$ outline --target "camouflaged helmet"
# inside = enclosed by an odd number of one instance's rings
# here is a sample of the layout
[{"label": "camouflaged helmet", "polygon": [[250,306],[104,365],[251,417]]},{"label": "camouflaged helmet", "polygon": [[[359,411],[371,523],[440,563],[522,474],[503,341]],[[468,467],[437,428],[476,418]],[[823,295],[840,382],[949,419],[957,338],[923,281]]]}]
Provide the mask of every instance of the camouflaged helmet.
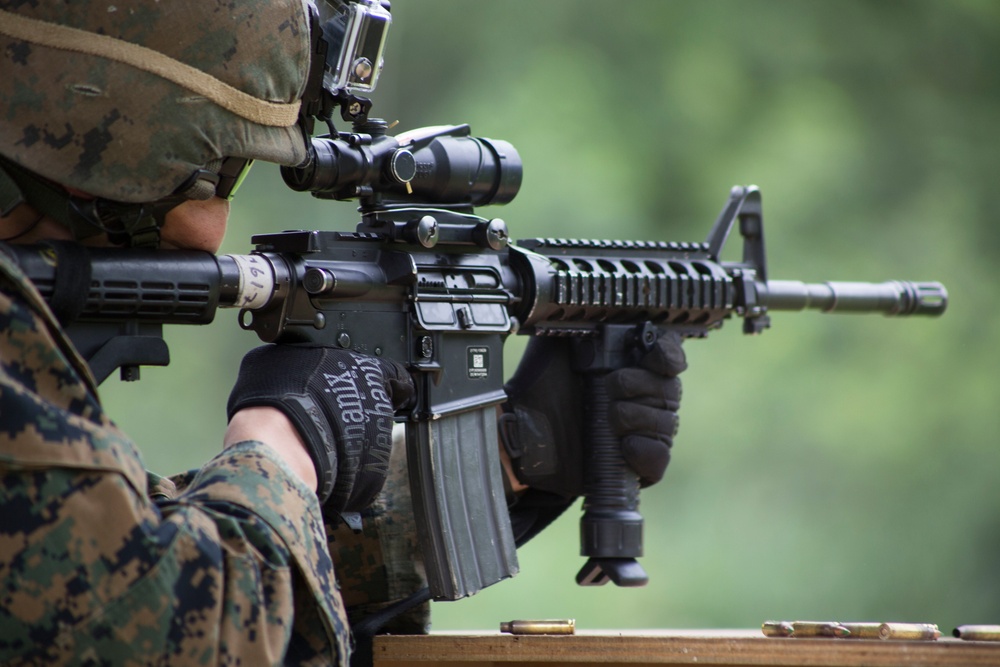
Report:
[{"label": "camouflaged helmet", "polygon": [[149,202],[179,193],[199,170],[224,158],[258,159],[294,166],[306,160],[306,140],[296,121],[310,63],[309,12],[304,0],[242,0],[235,2],[200,0],[131,0],[127,2],[74,0],[0,0],[0,155],[59,184],[118,202]]}]

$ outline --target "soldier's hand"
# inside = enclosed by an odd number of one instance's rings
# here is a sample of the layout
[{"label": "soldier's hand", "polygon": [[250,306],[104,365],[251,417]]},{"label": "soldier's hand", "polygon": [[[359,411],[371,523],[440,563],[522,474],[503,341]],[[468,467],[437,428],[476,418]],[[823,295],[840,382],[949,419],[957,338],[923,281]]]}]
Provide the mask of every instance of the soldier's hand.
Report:
[{"label": "soldier's hand", "polygon": [[[572,351],[569,339],[536,338],[531,340],[515,374],[506,387],[509,399],[507,414],[501,420],[501,436],[518,478],[525,485],[569,499],[583,494],[583,444],[589,409],[583,394],[584,376],[572,370]],[[620,438],[623,457],[645,486],[659,482],[668,466],[673,439],[677,432],[681,384],[678,376],[687,366],[679,335],[668,333],[662,335],[636,366],[612,371],[605,378],[610,400],[608,419],[613,432]]]},{"label": "soldier's hand", "polygon": [[334,512],[357,511],[369,505],[384,484],[391,447],[393,414],[410,403],[414,395],[413,381],[400,363],[349,351],[307,344],[261,346],[249,352],[244,358],[227,406],[229,418],[243,408],[264,406],[276,408],[286,415],[300,435],[316,468],[318,497],[326,509]]},{"label": "soldier's hand", "polygon": [[608,374],[606,382],[610,400],[609,419],[613,430],[621,440],[622,454],[627,464],[638,474],[641,486],[645,487],[661,481],[669,463],[671,449],[679,424],[677,412],[680,406],[682,386],[678,376],[687,366],[680,336],[671,332],[660,336],[651,350],[641,357],[636,367],[619,369]]}]

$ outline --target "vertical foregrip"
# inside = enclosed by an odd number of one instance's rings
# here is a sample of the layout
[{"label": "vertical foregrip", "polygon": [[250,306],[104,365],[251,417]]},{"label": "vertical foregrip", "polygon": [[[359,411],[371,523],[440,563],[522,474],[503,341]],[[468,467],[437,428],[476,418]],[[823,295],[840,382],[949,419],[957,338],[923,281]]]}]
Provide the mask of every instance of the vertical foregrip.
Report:
[{"label": "vertical foregrip", "polygon": [[576,578],[579,585],[601,585],[610,580],[620,586],[637,586],[645,584],[649,578],[635,559],[642,555],[642,518],[638,511],[639,497],[639,478],[624,461],[619,442],[610,425],[609,416],[610,403],[606,382],[607,372],[587,373],[585,382],[586,404],[590,411],[588,418],[588,440],[584,457],[584,514],[581,520],[581,555],[590,557]]},{"label": "vertical foregrip", "polygon": [[[618,440],[612,430],[608,416],[610,404],[605,373],[595,373],[587,376],[585,384],[585,400],[590,409],[588,426],[589,446],[586,458],[585,481],[585,509],[604,510],[635,510],[638,505],[638,478],[627,466],[622,456]],[[594,552],[586,555],[619,555]],[[627,554],[637,556],[642,554]]]}]

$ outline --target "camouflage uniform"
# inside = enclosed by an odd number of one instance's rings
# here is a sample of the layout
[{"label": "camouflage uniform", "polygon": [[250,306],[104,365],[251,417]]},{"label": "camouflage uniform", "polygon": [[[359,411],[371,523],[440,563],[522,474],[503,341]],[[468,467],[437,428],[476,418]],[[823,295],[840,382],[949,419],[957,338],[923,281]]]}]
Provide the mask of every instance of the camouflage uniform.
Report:
[{"label": "camouflage uniform", "polygon": [[0,252],[0,662],[6,665],[90,663],[123,664],[348,664],[348,633],[316,498],[262,443],[245,442],[226,450],[181,483],[145,474],[138,451],[102,411],[87,367],[70,345],[35,289]]},{"label": "camouflage uniform", "polygon": [[[362,530],[355,530],[343,522],[328,522],[329,545],[341,585],[350,623],[355,623],[393,603],[405,598],[428,585],[417,537],[408,477],[408,471],[402,427],[397,427],[394,435],[388,475],[383,489],[370,507],[362,513]],[[430,604],[425,603],[394,618],[381,631],[397,634],[424,634],[430,631]]]}]

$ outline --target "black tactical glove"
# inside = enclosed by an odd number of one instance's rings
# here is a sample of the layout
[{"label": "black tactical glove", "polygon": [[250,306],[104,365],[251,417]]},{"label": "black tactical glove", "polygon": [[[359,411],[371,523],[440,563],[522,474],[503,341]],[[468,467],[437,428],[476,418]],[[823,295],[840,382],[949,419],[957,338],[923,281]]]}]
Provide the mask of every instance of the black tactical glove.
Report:
[{"label": "black tactical glove", "polygon": [[243,359],[238,377],[228,401],[227,411],[230,419],[240,409],[259,406],[278,408],[290,419],[305,443],[316,468],[318,483],[317,495],[325,510],[335,512],[358,511],[369,505],[384,484],[390,455],[394,412],[410,403],[415,391],[411,377],[402,365],[394,361],[343,350],[308,344],[266,345],[250,351]]},{"label": "black tactical glove", "polygon": [[[559,338],[534,338],[530,342],[515,374],[505,388],[509,398],[501,424],[501,436],[519,480],[530,487],[570,500],[583,493],[583,443],[586,431],[588,410],[583,392],[584,376],[572,370],[571,340]],[[642,487],[654,484],[662,478],[669,462],[672,443],[678,425],[677,412],[681,395],[681,382],[676,376],[687,367],[680,336],[667,332],[660,336],[651,349],[640,358],[637,365],[607,373],[606,382],[610,401],[608,418],[613,431],[620,440],[624,461],[638,474]]]}]

